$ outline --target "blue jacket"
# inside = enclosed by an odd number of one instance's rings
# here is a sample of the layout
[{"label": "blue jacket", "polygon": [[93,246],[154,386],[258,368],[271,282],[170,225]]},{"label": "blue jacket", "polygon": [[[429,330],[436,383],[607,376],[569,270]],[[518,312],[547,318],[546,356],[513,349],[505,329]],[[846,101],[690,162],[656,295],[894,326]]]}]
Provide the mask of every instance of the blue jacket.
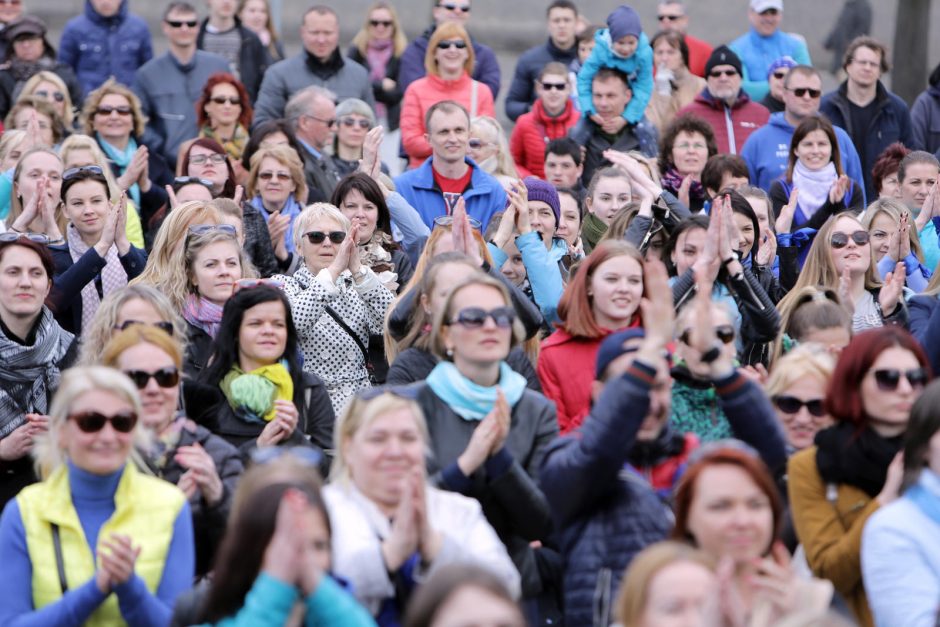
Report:
[{"label": "blue jacket", "polygon": [[778,30],[768,37],[760,35],[752,26],[748,32],[731,42],[729,47],[740,57],[743,71],[743,80],[742,87],[755,102],[759,102],[769,92],[768,71],[771,64],[782,56],[790,56],[800,65],[813,65],[805,41]]},{"label": "blue jacket", "polygon": [[[533,231],[516,237],[515,242],[521,254],[531,288],[533,299],[538,306],[546,323],[552,325],[558,320],[557,307],[564,290],[564,283],[560,264],[561,260],[568,252],[566,242],[560,238],[553,238],[552,249],[546,249],[538,233]],[[493,267],[501,268],[508,258],[505,252],[492,243],[487,243],[488,249],[493,259]]]},{"label": "blue jacket", "polygon": [[[866,198],[876,198],[871,174],[871,170],[878,157],[889,144],[899,141],[908,146],[914,146],[914,139],[909,109],[903,100],[886,89],[879,80],[875,101],[877,109],[872,119],[870,127],[863,133],[866,139],[863,146],[856,146],[861,160]],[[856,129],[852,129],[852,118],[850,114],[850,104],[847,97],[847,84],[845,81],[838,89],[823,96],[820,106],[820,112],[826,115],[834,125],[844,128],[851,137],[856,136]]]},{"label": "blue jacket", "polygon": [[930,361],[932,370],[935,374],[940,372],[940,307],[940,299],[935,295],[918,295],[908,300],[909,318],[909,330],[925,350]]},{"label": "blue jacket", "polygon": [[[398,193],[415,209],[429,228],[433,228],[435,217],[450,215],[453,209],[451,202],[446,199],[434,180],[432,156],[416,169],[407,171],[396,178],[395,183]],[[506,192],[495,178],[482,170],[468,157],[464,160],[473,170],[471,178],[471,187],[463,195],[468,216],[479,221],[484,233],[493,214],[505,209],[507,198]]]},{"label": "blue jacket", "polygon": [[519,56],[510,88],[505,104],[506,115],[514,122],[519,116],[530,111],[535,100],[535,93],[534,84],[544,66],[551,62],[559,62],[568,67],[577,57],[577,44],[566,50],[559,49],[549,37],[546,43],[531,48]]},{"label": "blue jacket", "polygon": [[[426,75],[424,64],[425,56],[429,40],[435,29],[433,25],[409,44],[401,56],[398,77],[398,87],[403,93],[412,82]],[[492,92],[494,103],[497,98],[501,84],[501,73],[496,56],[491,48],[473,40],[473,46],[475,61],[472,78],[487,85]]]},{"label": "blue jacket", "polygon": [[630,123],[635,125],[642,119],[652,94],[653,86],[653,52],[646,34],[641,32],[637,48],[633,55],[627,58],[618,57],[613,53],[608,29],[601,29],[595,35],[595,45],[591,54],[578,73],[578,97],[581,110],[585,117],[595,113],[592,97],[592,81],[598,70],[604,67],[613,68],[624,73],[627,77],[632,96],[621,116]]},{"label": "blue jacket", "polygon": [[[769,193],[771,183],[785,173],[787,167],[790,144],[795,130],[786,120],[784,112],[771,114],[768,123],[755,131],[748,137],[740,153],[748,165],[751,183]],[[859,157],[851,138],[843,129],[838,126],[834,128],[839,147],[843,170],[852,180],[861,182],[864,178]]]},{"label": "blue jacket", "polygon": [[68,21],[62,33],[58,55],[58,61],[71,67],[76,75],[86,95],[113,76],[119,83],[130,86],[134,83],[136,70],[153,57],[150,31],[144,19],[129,13],[128,0],[122,0],[119,10],[114,16],[104,17],[96,12],[90,0],[85,0],[84,14],[75,17]]},{"label": "blue jacket", "polygon": [[672,515],[647,482],[628,469],[628,456],[636,440],[636,435],[648,412],[650,388],[655,377],[655,369],[636,360],[624,375],[609,382],[589,414],[578,429],[553,441],[548,447],[541,467],[540,484],[550,506],[564,561],[564,594],[565,624],[578,626],[605,625],[612,623],[612,608],[622,576],[634,557],[646,547],[665,538],[674,524]]}]

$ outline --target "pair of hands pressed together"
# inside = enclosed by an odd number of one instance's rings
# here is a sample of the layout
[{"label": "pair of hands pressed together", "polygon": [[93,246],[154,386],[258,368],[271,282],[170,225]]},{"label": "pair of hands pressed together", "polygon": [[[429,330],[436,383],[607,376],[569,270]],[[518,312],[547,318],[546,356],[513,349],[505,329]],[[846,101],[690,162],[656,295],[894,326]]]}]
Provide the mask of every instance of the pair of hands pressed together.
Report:
[{"label": "pair of hands pressed together", "polygon": [[402,479],[401,496],[392,521],[390,535],[381,543],[381,552],[388,572],[396,572],[415,552],[419,552],[423,563],[430,564],[438,554],[443,542],[443,536],[431,526],[427,510],[426,483],[422,469],[416,468]]},{"label": "pair of hands pressed together", "polygon": [[496,401],[493,408],[476,427],[465,450],[457,459],[458,467],[465,476],[469,476],[477,470],[491,457],[500,451],[506,442],[511,426],[511,410],[501,390],[498,390]]},{"label": "pair of hands pressed together", "polygon": [[309,535],[306,530],[307,514],[311,506],[306,496],[298,490],[292,489],[285,492],[278,506],[274,532],[265,550],[261,569],[280,581],[299,588],[306,597],[315,591],[323,574],[317,562],[317,557],[311,544],[308,540]]},{"label": "pair of hands pressed together", "polygon": [[299,412],[292,401],[282,399],[274,400],[275,410],[275,418],[266,424],[256,441],[258,447],[274,446],[290,437],[296,428],[299,420]]}]

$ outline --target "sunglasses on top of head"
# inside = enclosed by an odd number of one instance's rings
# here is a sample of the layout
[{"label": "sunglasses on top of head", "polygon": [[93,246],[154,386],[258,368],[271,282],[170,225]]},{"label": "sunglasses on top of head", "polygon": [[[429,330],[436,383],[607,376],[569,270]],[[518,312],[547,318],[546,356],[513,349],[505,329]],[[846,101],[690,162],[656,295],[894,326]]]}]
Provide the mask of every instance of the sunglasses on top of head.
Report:
[{"label": "sunglasses on top of head", "polygon": [[836,232],[832,233],[830,241],[831,247],[835,249],[840,249],[847,246],[850,238],[856,245],[861,246],[868,244],[870,237],[868,231],[862,230],[858,230],[850,234],[842,232]]}]

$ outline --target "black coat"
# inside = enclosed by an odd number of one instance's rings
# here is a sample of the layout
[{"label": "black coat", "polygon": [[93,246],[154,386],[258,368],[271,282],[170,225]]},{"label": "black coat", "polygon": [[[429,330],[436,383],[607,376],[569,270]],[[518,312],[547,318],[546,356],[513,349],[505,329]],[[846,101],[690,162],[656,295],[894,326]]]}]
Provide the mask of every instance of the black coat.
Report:
[{"label": "black coat", "polygon": [[[438,362],[435,356],[428,351],[414,347],[410,347],[401,352],[390,366],[385,383],[391,385],[404,385],[424,380]],[[527,381],[527,387],[531,390],[541,393],[542,389],[537,373],[528,357],[519,346],[509,352],[506,363],[516,372],[524,376]]]},{"label": "black coat", "polygon": [[[28,79],[17,80],[10,68],[11,61],[8,59],[0,68],[0,118],[5,118],[14,105],[24,84]],[[77,107],[82,103],[83,94],[81,85],[73,71],[68,65],[56,62],[53,57],[44,57],[43,63],[45,67],[37,66],[36,72],[43,71],[51,71],[60,77],[66,85],[73,104]]]},{"label": "black coat", "polygon": [[[270,56],[267,49],[261,42],[257,35],[242,25],[239,20],[235,18],[236,26],[242,42],[239,54],[238,67],[239,78],[247,90],[253,104],[256,100],[265,71],[271,63]],[[208,19],[207,17],[200,26],[196,44],[198,49],[203,49]]]},{"label": "black coat", "polygon": [[[386,67],[385,77],[397,82],[392,90],[385,90],[382,86],[382,80],[372,82],[373,95],[376,101],[386,105],[389,128],[390,132],[398,129],[401,109],[401,102],[405,91],[398,84],[398,77],[400,65],[400,57],[391,56]],[[347,57],[369,70],[368,62],[357,47],[353,45],[347,50]]]}]

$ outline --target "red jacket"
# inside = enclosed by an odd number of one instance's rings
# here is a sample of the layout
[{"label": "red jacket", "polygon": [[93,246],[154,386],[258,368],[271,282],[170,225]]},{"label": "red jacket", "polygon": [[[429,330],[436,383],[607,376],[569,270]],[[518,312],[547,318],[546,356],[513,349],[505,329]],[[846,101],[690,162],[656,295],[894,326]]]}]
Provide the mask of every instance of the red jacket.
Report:
[{"label": "red jacket", "polygon": [[[466,108],[472,118],[478,116],[496,117],[495,109],[491,90],[484,84],[474,80],[465,72],[460,78],[453,81],[447,81],[435,75],[428,75],[411,83],[405,91],[400,118],[400,125],[403,148],[409,157],[409,168],[416,168],[431,155],[432,149],[424,136],[426,132],[424,120],[427,111],[433,104],[446,100],[453,100]],[[471,107],[474,82],[477,87],[477,104],[475,112]]]},{"label": "red jacket", "polygon": [[[706,121],[714,130],[719,153],[739,154],[750,134],[767,123],[770,115],[769,111],[762,105],[751,101],[742,88],[735,103],[729,108],[724,102],[715,100],[706,88],[697,96],[693,102],[677,112],[677,117],[686,114],[692,114]],[[733,147],[731,139],[733,135]]]},{"label": "red jacket", "polygon": [[686,34],[685,41],[689,50],[689,71],[693,74],[698,76],[705,77],[705,65],[714,48],[708,43],[704,41]]},{"label": "red jacket", "polygon": [[541,100],[536,100],[531,110],[518,118],[510,139],[510,151],[522,178],[531,175],[544,179],[545,175],[544,169],[545,149],[550,140],[564,137],[580,118],[580,112],[574,108],[573,102],[569,99],[563,112],[558,117],[551,117],[545,112]]},{"label": "red jacket", "polygon": [[562,329],[558,329],[542,342],[537,365],[537,371],[544,395],[555,403],[559,425],[562,435],[578,427],[589,412],[591,403],[591,392],[592,384],[595,379],[596,357],[600,344],[609,332],[605,330],[605,336],[594,338],[573,337]]}]

